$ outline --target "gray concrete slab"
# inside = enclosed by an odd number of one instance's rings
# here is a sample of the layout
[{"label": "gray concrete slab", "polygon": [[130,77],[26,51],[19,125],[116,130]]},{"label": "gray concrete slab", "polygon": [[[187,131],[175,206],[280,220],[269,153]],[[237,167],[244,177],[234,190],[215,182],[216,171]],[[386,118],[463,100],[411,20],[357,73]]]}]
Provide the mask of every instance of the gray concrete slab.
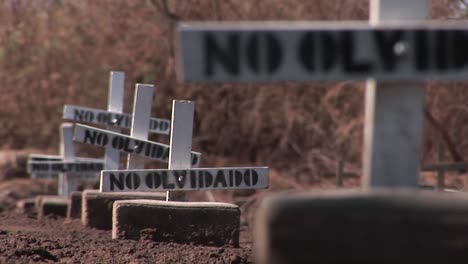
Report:
[{"label": "gray concrete slab", "polygon": [[16,204],[16,208],[17,212],[26,214],[31,215],[35,214],[37,213],[35,203],[35,198],[28,198],[20,200]]},{"label": "gray concrete slab", "polygon": [[468,259],[468,194],[427,191],[423,190],[417,191],[398,189],[378,189],[370,191],[332,191],[302,194],[288,193],[275,195],[265,199],[259,209],[256,219],[254,237],[254,250],[256,263],[280,264],[287,263],[446,263],[466,263]]},{"label": "gray concrete slab", "polygon": [[72,219],[79,219],[81,218],[82,204],[82,192],[80,191],[75,191],[71,193],[70,198],[68,201],[68,203],[67,218]]},{"label": "gray concrete slab", "polygon": [[82,207],[81,220],[83,224],[88,227],[104,230],[108,230],[112,229],[112,209],[114,201],[123,200],[145,199],[156,200],[166,200],[166,192],[147,193],[139,192],[106,192],[102,193],[97,190],[85,190],[82,194]]},{"label": "gray concrete slab", "polygon": [[239,247],[239,241],[240,211],[238,206],[231,204],[223,203],[201,202],[174,202],[142,200],[125,200],[123,201],[115,201],[113,209],[113,218],[112,237],[115,239],[146,239],[154,241],[167,242],[172,242],[184,244],[193,244],[211,246],[218,246]]},{"label": "gray concrete slab", "polygon": [[36,199],[36,203],[39,199],[38,206],[38,219],[42,219],[43,217],[52,215],[55,216],[66,217],[68,204],[68,200],[66,197],[60,196],[38,196]]}]

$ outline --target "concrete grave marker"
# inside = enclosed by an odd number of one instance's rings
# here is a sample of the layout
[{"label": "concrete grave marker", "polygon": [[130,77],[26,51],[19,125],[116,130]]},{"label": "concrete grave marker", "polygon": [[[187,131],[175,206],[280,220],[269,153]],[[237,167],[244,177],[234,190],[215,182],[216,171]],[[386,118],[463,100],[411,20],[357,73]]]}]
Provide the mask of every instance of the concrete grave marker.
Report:
[{"label": "concrete grave marker", "polygon": [[[38,219],[42,219],[43,217],[50,214],[55,215],[62,216],[66,216],[67,209],[68,203],[68,196],[71,192],[71,189],[76,187],[76,182],[74,178],[69,178],[69,174],[62,172],[58,172],[58,196],[40,196],[36,197],[36,201],[38,210]],[[73,142],[71,141],[72,135],[73,124],[68,123],[64,123],[61,125],[60,136],[60,154],[65,162],[69,162],[73,161],[74,153]],[[55,163],[57,161],[52,161]]]},{"label": "concrete grave marker", "polygon": [[27,166],[32,178],[49,179],[58,179],[58,196],[38,196],[35,201],[36,205],[35,207],[38,211],[38,219],[46,215],[51,214],[62,216],[66,215],[68,204],[68,198],[72,192],[77,190],[80,184],[84,181],[96,181],[100,171],[104,169],[104,161],[97,159],[75,157],[72,139],[73,124],[68,123],[61,124],[61,132],[60,155],[45,155],[33,154],[29,155]]},{"label": "concrete grave marker", "polygon": [[342,23],[193,23],[183,24],[177,29],[179,50],[178,55],[179,78],[184,81],[225,82],[250,82],[336,80],[362,80],[370,78],[367,85],[362,185],[365,190],[356,192],[342,191],[319,194],[282,194],[264,201],[256,218],[254,246],[256,263],[433,263],[446,262],[463,263],[468,260],[467,250],[468,236],[461,231],[468,227],[465,217],[468,213],[467,195],[444,194],[417,190],[421,156],[424,92],[422,81],[428,79],[454,80],[466,79],[468,74],[468,31],[463,24],[420,23],[428,17],[429,0],[371,0],[370,5],[371,24],[350,22]]},{"label": "concrete grave marker", "polygon": [[[120,124],[124,122],[125,119],[123,113],[124,88],[125,74],[126,73],[115,71],[110,72],[109,85],[107,113],[106,111],[89,108],[76,106],[64,106],[63,114],[62,118],[80,122],[92,122],[104,125],[107,125],[108,130],[115,132],[120,132],[120,130],[116,124]],[[118,169],[120,161],[120,152],[110,147],[105,150],[104,160],[105,168],[110,169]],[[77,203],[78,201],[76,192],[70,194],[70,198],[67,213],[67,217],[72,218],[77,217],[76,211],[82,211],[77,209]]]},{"label": "concrete grave marker", "polygon": [[[40,176],[40,177],[53,178],[58,176],[59,184],[59,195],[63,195],[68,198],[73,191],[77,190],[78,185],[82,179],[96,179],[96,173],[88,173],[96,170],[100,171],[104,167],[110,169],[117,169],[118,164],[120,159],[119,152],[112,149],[107,150],[104,161],[95,159],[81,158],[75,158],[74,154],[72,138],[72,126],[71,124],[64,127],[61,134],[63,143],[60,149],[62,154],[59,160],[54,157],[32,156],[28,167],[33,177]],[[108,110],[118,114],[122,112],[123,103],[124,73],[120,72],[111,72],[110,77]],[[45,208],[49,204],[43,204],[42,199],[38,199],[38,207],[40,211],[46,210]],[[64,207],[65,215],[67,211],[67,199],[61,199],[60,206]],[[54,199],[49,206],[57,207],[58,199]],[[116,127],[111,127],[114,131],[119,131]],[[38,215],[41,216],[41,211]],[[43,161],[38,161],[40,159]]]},{"label": "concrete grave marker", "polygon": [[[230,189],[259,189],[268,187],[268,167],[212,168],[191,168],[190,161],[194,159],[190,157],[191,149],[191,140],[192,132],[194,107],[192,102],[173,100],[173,106],[172,127],[171,131],[169,169],[143,170],[145,169],[109,170],[103,170],[101,173],[101,185],[100,189],[102,192],[117,191],[176,191],[199,190]],[[88,133],[87,140],[83,138],[82,142],[87,141],[89,142],[98,140],[99,135]],[[101,138],[100,142],[106,144],[110,141],[117,141],[119,140]]]},{"label": "concrete grave marker", "polygon": [[255,263],[263,264],[314,263],[332,264],[339,263],[406,263],[465,263],[468,259],[466,242],[468,238],[467,228],[468,206],[468,197],[466,193],[450,193],[430,191],[421,191],[399,188],[375,188],[366,190],[332,190],[296,193],[276,193],[264,199],[256,214],[253,234]]},{"label": "concrete grave marker", "polygon": [[[112,237],[120,239],[139,239],[142,235],[150,240],[183,243],[193,243],[220,246],[238,246],[239,237],[240,211],[237,205],[218,203],[204,203],[182,202],[187,200],[183,191],[192,190],[264,188],[268,188],[268,168],[264,167],[256,168],[209,168],[191,169],[191,141],[193,125],[194,107],[192,102],[173,100],[169,162],[169,169],[151,170],[141,170],[101,171],[101,192],[134,191],[148,192],[161,191],[168,191],[167,202],[138,200],[132,201],[118,201],[114,203]],[[158,230],[156,234],[142,234],[143,230]],[[177,228],[170,228],[170,226],[177,226]]]},{"label": "concrete grave marker", "polygon": [[64,196],[41,195],[36,197],[36,201],[35,201],[38,212],[37,216],[39,220],[43,219],[45,216],[50,215],[65,217],[67,213],[68,199]]},{"label": "concrete grave marker", "polygon": [[[151,114],[154,85],[137,84],[136,88],[133,111],[130,137],[126,137],[127,142],[123,143],[121,136],[114,137],[115,141],[111,138],[112,146],[116,149],[128,153],[127,168],[144,168],[144,161],[143,157],[136,155],[145,150],[143,141],[147,142],[148,135],[150,128],[148,124]],[[82,197],[81,216],[83,224],[90,227],[101,229],[110,229],[112,225],[112,206],[115,201],[122,200],[142,199],[157,200],[165,200],[165,193],[155,193],[151,194],[131,192],[123,193],[102,193],[91,190],[89,190],[82,193]],[[104,136],[96,135],[96,141],[103,143],[107,141]],[[70,217],[77,214],[77,210],[69,209]],[[119,144],[126,144],[126,146],[122,149]],[[75,132],[75,137],[79,138],[79,134]],[[136,143],[130,146],[131,142]],[[199,162],[199,155],[197,159]]]},{"label": "concrete grave marker", "polygon": [[[101,192],[98,190],[83,190],[81,198],[81,221],[84,226],[104,230],[108,230],[112,229],[113,214],[112,216],[113,205],[118,201],[142,199],[149,200],[158,200],[163,201],[166,197],[165,193],[159,193],[161,192],[154,193],[132,192]],[[70,215],[71,213],[76,210],[70,210]]]},{"label": "concrete grave marker", "polygon": [[[129,114],[123,113],[124,79],[125,76],[123,72],[111,72],[109,94],[108,108],[107,111],[93,108],[70,105],[64,105],[63,118],[66,119],[78,122],[83,122],[102,125],[107,125],[107,129],[117,133],[121,132],[119,128],[130,128],[132,123],[132,116]],[[154,118],[149,119],[149,132],[168,135],[170,126],[170,121],[166,119]],[[114,163],[109,169],[116,168]],[[115,150],[110,150],[108,151],[115,152]]]},{"label": "concrete grave marker", "polygon": [[69,123],[65,123],[61,125],[61,138],[60,149],[61,155],[47,155],[33,154],[29,155],[27,165],[27,170],[31,175],[32,178],[53,179],[58,178],[59,182],[59,195],[67,196],[76,189],[78,184],[83,180],[89,180],[94,181],[98,180],[99,172],[104,169],[104,161],[101,159],[75,157],[73,148],[72,135],[73,125]]},{"label": "concrete grave marker", "polygon": [[113,217],[112,238],[117,239],[149,240],[153,241],[172,242],[183,244],[190,244],[223,247],[239,247],[239,237],[240,215],[239,207],[233,204],[214,202],[187,202],[147,200],[121,200],[114,203],[113,212]]}]

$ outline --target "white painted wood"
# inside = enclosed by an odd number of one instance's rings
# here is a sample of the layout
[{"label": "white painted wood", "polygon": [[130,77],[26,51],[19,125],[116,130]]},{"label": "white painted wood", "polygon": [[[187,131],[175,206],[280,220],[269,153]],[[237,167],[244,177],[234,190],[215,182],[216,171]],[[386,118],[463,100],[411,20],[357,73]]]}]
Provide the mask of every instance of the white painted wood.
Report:
[{"label": "white painted wood", "polygon": [[[69,123],[62,123],[61,128],[60,139],[61,137],[60,146],[60,156],[62,156],[64,161],[68,162],[74,159],[75,153],[72,139],[73,137],[73,124]],[[71,193],[72,189],[76,186],[76,179],[71,175],[67,173],[59,173],[58,176],[58,193],[59,195],[68,197]]]},{"label": "white painted wood", "polygon": [[[399,19],[399,23],[371,25],[362,23],[325,23],[321,22],[299,23],[271,22],[237,23],[187,23],[178,27],[178,71],[180,79],[186,81],[249,82],[332,80],[342,80],[375,78],[381,80],[407,79],[418,80],[430,78],[443,79],[466,79],[468,72],[468,56],[465,51],[468,44],[468,32],[466,23],[454,25],[424,24],[402,20],[412,16],[412,20],[424,18],[427,14],[427,2],[418,0],[406,1],[402,0],[396,1],[389,0],[389,4],[382,4],[382,8],[391,7],[382,19]],[[399,30],[403,34],[393,40]],[[439,34],[437,30],[444,30],[447,34]],[[437,48],[442,41],[446,47]]]},{"label": "white painted wood", "polygon": [[[32,162],[45,162],[50,161],[48,162],[57,161],[63,161],[63,157],[58,155],[54,155],[36,154],[30,154],[28,155],[27,164],[28,164]],[[90,158],[84,157],[76,157],[72,160],[79,161],[99,162],[103,162],[103,159]]]},{"label": "white painted wood", "polygon": [[[63,112],[63,118],[68,120],[72,120],[78,122],[83,122],[102,125],[115,126],[122,128],[131,129],[132,115],[125,113],[121,114],[93,108],[70,105],[65,105]],[[149,133],[152,133],[165,135],[169,135],[170,127],[170,120],[166,119],[156,118],[151,118],[149,122]]]},{"label": "white painted wood", "polygon": [[75,157],[75,152],[73,142],[73,124],[69,123],[62,123],[61,128],[61,133],[60,152],[60,156],[62,156],[64,161],[70,161],[74,159]]},{"label": "white painted wood", "polygon": [[[36,173],[31,174],[31,178],[34,179],[46,179],[55,180],[59,180],[59,173],[40,173],[34,172]],[[60,186],[60,182],[59,181],[57,186]]]},{"label": "white painted wood", "polygon": [[[378,82],[370,79],[367,84],[366,97],[363,166],[363,188],[384,187],[408,187],[417,188],[419,175],[422,149],[424,88],[422,83],[397,81],[390,82]],[[422,20],[426,18],[428,13],[428,3],[424,0],[372,0],[371,5],[371,23],[376,24],[390,20]]]},{"label": "white painted wood", "polygon": [[178,191],[201,190],[251,189],[259,189],[268,188],[269,182],[269,169],[266,167],[241,167],[237,168],[197,168],[174,170],[167,169],[147,170],[123,170],[109,171],[105,170],[101,172],[101,192],[116,192],[141,191],[145,192],[160,191]]},{"label": "white painted wood", "polygon": [[[44,162],[63,161],[63,157],[58,155],[31,154],[29,153],[27,163],[27,172],[31,177],[33,179],[58,179],[58,173],[44,172],[37,171],[31,168],[35,165],[37,166],[37,162]],[[82,157],[77,157],[73,160],[79,161],[90,162],[105,162],[101,159],[90,158]],[[96,172],[88,174],[89,173],[80,173],[79,177],[87,179],[96,179]]]},{"label": "white painted wood", "polygon": [[428,19],[429,1],[427,0],[371,0],[370,5],[370,23],[379,25],[378,24],[383,21],[388,22],[393,21],[400,22],[400,24],[403,19],[405,22],[414,20],[419,21]]},{"label": "white painted wood", "polygon": [[[129,136],[93,127],[80,124],[76,124],[74,132],[74,140],[82,143],[95,145],[102,147],[106,147],[108,146],[128,154],[134,154],[168,163],[169,155],[169,147],[168,145],[151,141],[140,140]],[[197,167],[201,157],[201,153],[192,151],[191,153],[192,167]],[[134,148],[137,144],[141,147]]]},{"label": "white painted wood", "polygon": [[110,87],[108,97],[108,111],[117,113],[121,113],[123,109],[124,88],[125,78],[125,72],[113,71],[110,74]]},{"label": "white painted wood", "polygon": [[[149,128],[148,124],[150,119],[152,107],[153,94],[154,90],[154,86],[146,84],[137,84],[135,93],[132,120],[131,131],[130,136],[136,139],[145,140],[145,142],[148,138]],[[127,169],[144,169],[145,160],[141,157],[137,156],[133,154],[128,154],[127,163]]]},{"label": "white painted wood", "polygon": [[[170,148],[168,169],[172,170],[177,169],[189,169],[191,165],[192,138],[193,132],[194,103],[190,101],[173,100],[171,124]],[[187,201],[187,196],[185,192],[174,193],[168,191],[166,196],[168,201]]]},{"label": "white painted wood", "polygon": [[64,158],[62,156],[54,155],[33,154],[29,154],[28,156],[27,165],[27,172],[31,177],[33,179],[42,179],[47,178],[52,179],[56,179],[58,178],[58,174],[53,174],[47,175],[49,174],[43,174],[35,172],[30,171],[30,163],[36,161],[60,161]]},{"label": "white painted wood", "polygon": [[28,161],[59,161],[63,160],[63,157],[59,155],[55,155],[37,154],[29,154],[28,157]]},{"label": "white painted wood", "polygon": [[[110,79],[108,101],[108,111],[116,113],[123,113],[124,87],[125,73],[121,72],[114,71],[110,73]],[[107,146],[105,153],[106,169],[118,169],[120,162],[120,155],[119,151]],[[114,126],[108,126],[107,129],[114,132],[119,133],[120,129]]]},{"label": "white painted wood", "polygon": [[[97,173],[104,169],[104,160],[98,161],[72,160],[70,161],[33,161],[28,164],[28,168],[30,172],[35,173],[47,173],[51,174],[62,173],[66,173],[71,172],[77,174],[88,174],[91,172],[95,172]],[[89,178],[89,176],[82,176],[86,178]]]},{"label": "white painted wood", "polygon": [[[58,179],[58,174],[39,173],[35,171],[31,171],[31,163],[37,161],[62,161],[63,157],[58,155],[54,155],[34,154],[30,154],[28,155],[27,166],[27,172],[31,177],[33,179]],[[58,186],[60,186],[59,183]]]},{"label": "white painted wood", "polygon": [[190,154],[192,150],[193,121],[194,117],[194,103],[190,101],[173,100],[172,114],[171,133],[170,139],[169,166],[168,164],[169,169],[186,169],[191,167],[191,159]]}]

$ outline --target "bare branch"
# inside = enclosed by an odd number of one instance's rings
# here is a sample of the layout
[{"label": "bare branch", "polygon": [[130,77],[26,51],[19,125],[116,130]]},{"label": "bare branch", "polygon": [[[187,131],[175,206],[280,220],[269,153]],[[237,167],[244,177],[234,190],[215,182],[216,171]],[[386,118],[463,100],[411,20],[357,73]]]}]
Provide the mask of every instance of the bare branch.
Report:
[{"label": "bare branch", "polygon": [[161,0],[159,3],[158,0],[151,0],[151,2],[159,11],[161,13],[172,22],[178,22],[181,18],[180,16],[171,11],[168,4],[168,0]]},{"label": "bare branch", "polygon": [[212,3],[213,3],[216,16],[216,19],[219,21],[223,20],[222,19],[221,8],[219,0],[213,0]]},{"label": "bare branch", "polygon": [[425,115],[429,122],[437,131],[447,147],[448,150],[454,162],[463,162],[464,160],[462,156],[457,150],[455,146],[454,142],[447,131],[441,123],[437,120],[435,118],[432,114],[428,109],[424,109]]},{"label": "bare branch", "polygon": [[241,13],[235,5],[229,0],[226,0],[222,3],[225,3],[229,8],[229,9],[233,11],[237,17],[242,19],[243,17],[242,13]]}]

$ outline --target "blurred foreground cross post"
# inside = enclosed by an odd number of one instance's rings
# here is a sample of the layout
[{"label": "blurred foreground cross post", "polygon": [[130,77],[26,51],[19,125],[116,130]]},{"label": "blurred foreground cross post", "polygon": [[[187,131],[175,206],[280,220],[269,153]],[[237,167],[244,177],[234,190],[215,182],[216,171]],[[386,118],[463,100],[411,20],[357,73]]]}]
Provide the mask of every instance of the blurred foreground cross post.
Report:
[{"label": "blurred foreground cross post", "polygon": [[[422,149],[424,90],[423,82],[418,81],[378,81],[370,78],[367,82],[365,105],[365,120],[363,166],[363,188],[384,187],[404,187],[417,188],[420,170],[420,164]],[[428,0],[372,0],[370,8],[370,24],[377,25],[381,22],[425,20],[428,15]],[[397,53],[397,46],[401,48],[402,56],[409,52],[408,43],[401,41],[393,47]]]}]

